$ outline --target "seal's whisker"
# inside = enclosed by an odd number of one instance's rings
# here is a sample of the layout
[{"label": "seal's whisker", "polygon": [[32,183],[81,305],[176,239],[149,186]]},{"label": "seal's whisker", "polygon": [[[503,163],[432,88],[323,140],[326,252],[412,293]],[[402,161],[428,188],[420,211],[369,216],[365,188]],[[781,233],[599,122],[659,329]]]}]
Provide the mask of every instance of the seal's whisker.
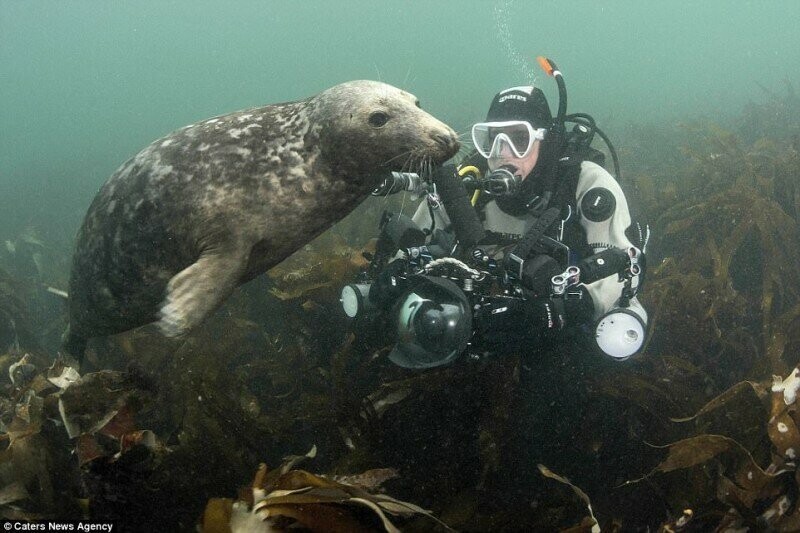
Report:
[{"label": "seal's whisker", "polygon": [[410,156],[408,155],[415,151],[413,149],[401,153],[383,162],[384,166],[389,164],[403,157]]},{"label": "seal's whisker", "polygon": [[418,160],[415,169],[416,167],[416,174],[419,175],[423,175],[424,167],[427,157],[428,156],[423,154]]},{"label": "seal's whisker", "polygon": [[412,67],[412,64],[409,64],[407,71],[402,84],[402,87],[406,87],[408,82]]},{"label": "seal's whisker", "polygon": [[462,141],[456,154],[454,157],[458,157],[466,155],[472,153],[475,149],[473,144],[470,138],[469,142]]},{"label": "seal's whisker", "polygon": [[403,214],[407,196],[407,191],[403,191],[400,209],[400,213]]},{"label": "seal's whisker", "polygon": [[462,133],[456,132],[456,134],[459,140],[462,144],[467,143],[472,144],[472,138],[471,131],[469,131]]},{"label": "seal's whisker", "polygon": [[406,172],[410,171],[413,167],[415,159],[417,155],[416,150],[412,150],[408,152],[408,156],[401,168],[401,172]]},{"label": "seal's whisker", "polygon": [[407,168],[410,160],[412,159],[413,155],[411,152],[408,152],[403,162],[400,167],[400,171],[402,172],[406,171]]},{"label": "seal's whisker", "polygon": [[419,169],[419,164],[424,156],[418,152],[415,152],[415,157],[411,160],[411,164],[409,166],[409,171],[412,171],[412,169],[418,171],[415,173],[418,173]]},{"label": "seal's whisker", "polygon": [[464,133],[458,136],[458,140],[463,144],[473,144],[472,141],[472,133],[467,132],[469,133]]},{"label": "seal's whisker", "polygon": [[383,162],[384,165],[389,165],[387,164],[392,163],[397,160],[408,155],[408,152],[404,152],[392,157],[391,157]]}]

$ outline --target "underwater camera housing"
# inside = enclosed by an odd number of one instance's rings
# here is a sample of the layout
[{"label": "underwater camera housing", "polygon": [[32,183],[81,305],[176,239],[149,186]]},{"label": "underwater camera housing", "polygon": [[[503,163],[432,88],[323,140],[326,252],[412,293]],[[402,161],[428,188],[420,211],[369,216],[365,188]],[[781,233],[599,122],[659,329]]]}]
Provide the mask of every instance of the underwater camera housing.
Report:
[{"label": "underwater camera housing", "polygon": [[451,280],[441,277],[419,275],[414,278],[410,286],[398,300],[391,313],[398,340],[388,356],[391,361],[401,367],[419,369],[432,368],[450,363],[464,351],[472,335],[472,315],[470,303],[465,293]]},{"label": "underwater camera housing", "polygon": [[465,350],[472,335],[472,316],[470,300],[455,277],[438,276],[432,268],[425,268],[444,256],[443,248],[434,256],[430,250],[437,250],[436,246],[425,246],[426,235],[407,215],[387,213],[383,215],[375,254],[357,282],[343,286],[340,299],[345,314],[351,318],[370,320],[376,316],[383,316],[376,327],[389,330],[380,332],[381,339],[391,338],[396,342],[388,357],[391,361],[401,367],[415,369],[429,368],[449,364]]},{"label": "underwater camera housing", "polygon": [[426,244],[427,234],[405,215],[386,213],[382,218],[376,252],[355,282],[342,287],[340,300],[345,314],[355,320],[354,332],[378,343],[394,343],[388,358],[396,365],[411,369],[428,369],[452,363],[465,353],[478,357],[496,352],[484,343],[486,337],[476,333],[497,307],[498,295],[511,307],[522,307],[531,297],[565,301],[588,298],[581,286],[615,274],[626,280],[620,297],[613,309],[595,324],[595,341],[602,352],[616,361],[625,360],[640,349],[644,341],[646,315],[633,297],[639,289],[643,255],[635,246],[625,250],[610,248],[584,259],[572,267],[554,258],[555,250],[543,252],[540,248],[524,255],[527,259],[501,265],[477,247],[464,261],[449,255],[450,247]]},{"label": "underwater camera housing", "polygon": [[[428,206],[431,211],[442,201],[449,214],[458,213],[465,216],[450,216],[456,241],[446,241],[443,230],[422,231],[408,216],[383,213],[375,254],[356,282],[345,286],[340,294],[343,310],[348,317],[383,328],[376,337],[385,340],[387,335],[397,341],[389,358],[396,364],[409,368],[429,368],[450,363],[469,346],[474,333],[472,309],[477,309],[499,290],[506,297],[523,300],[532,297],[566,298],[576,293],[578,283],[587,284],[600,272],[627,274],[638,282],[639,273],[631,274],[630,261],[609,261],[613,257],[590,257],[577,267],[568,267],[569,248],[564,259],[559,258],[564,250],[554,249],[540,257],[524,255],[510,272],[483,253],[473,254],[469,265],[449,255],[457,249],[467,249],[481,241],[484,234],[482,225],[466,194],[481,189],[494,196],[518,195],[521,180],[511,169],[501,167],[482,179],[478,167],[468,166],[458,172],[454,180],[438,180],[436,186],[417,174],[394,172],[387,174],[372,195],[382,196],[399,192],[427,193]],[[587,160],[603,165],[604,155],[590,146],[595,134],[604,140],[613,158],[616,177],[620,180],[618,159],[614,147],[589,114],[567,114],[567,91],[562,74],[551,60],[539,56],[540,66],[557,81],[559,93],[558,111],[549,128],[545,140],[557,148],[558,164]],[[616,308],[597,323],[596,340],[602,351],[615,359],[623,360],[640,349],[645,325],[628,324],[624,316],[632,298],[636,291],[629,280]],[[544,212],[558,184],[555,171],[558,165],[553,165],[538,210]],[[626,343],[619,350],[605,342],[606,335],[615,335],[621,323]],[[566,131],[567,122],[575,124],[571,131]],[[548,256],[558,258],[549,262]]]}]

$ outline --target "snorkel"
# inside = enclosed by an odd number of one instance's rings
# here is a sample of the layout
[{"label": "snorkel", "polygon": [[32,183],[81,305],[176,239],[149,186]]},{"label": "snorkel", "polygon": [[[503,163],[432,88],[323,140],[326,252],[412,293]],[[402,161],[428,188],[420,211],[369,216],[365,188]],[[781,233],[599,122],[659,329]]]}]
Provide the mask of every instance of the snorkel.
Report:
[{"label": "snorkel", "polygon": [[[550,201],[561,185],[558,181],[559,167],[573,161],[573,156],[578,155],[577,162],[581,162],[580,155],[582,151],[589,148],[595,134],[599,135],[607,146],[612,157],[616,179],[620,183],[621,177],[617,153],[609,138],[597,126],[593,117],[584,113],[566,114],[568,100],[565,82],[561,72],[552,60],[543,56],[538,56],[537,61],[544,72],[556,80],[559,96],[558,111],[548,131],[546,141],[548,145],[547,154],[552,160],[548,162],[550,166],[546,171],[546,180],[541,197],[537,196],[528,203],[528,208],[538,211],[546,209]],[[566,122],[575,123],[571,133],[566,131]]]},{"label": "snorkel", "polygon": [[553,61],[543,56],[537,56],[537,60],[540,66],[547,75],[555,78],[558,87],[559,97],[558,111],[556,116],[550,129],[551,133],[555,129],[556,134],[560,133],[563,135],[565,129],[564,125],[566,116],[567,100],[567,93],[565,83],[562,74]]},{"label": "snorkel", "polygon": [[561,72],[553,61],[543,56],[537,56],[537,61],[546,75],[554,78],[557,84],[559,96],[558,111],[549,128],[545,140],[548,146],[547,155],[551,157],[543,191],[540,196],[536,196],[527,203],[526,207],[534,211],[542,212],[547,208],[553,196],[558,174],[559,165],[557,159],[563,150],[566,139],[565,123],[567,104],[567,95],[566,86]]},{"label": "snorkel", "polygon": [[[585,113],[566,114],[567,102],[567,92],[562,73],[551,59],[538,55],[537,60],[540,66],[547,75],[555,78],[559,93],[559,103],[557,115],[549,131],[551,135],[560,135],[565,141],[570,139],[566,137],[577,139],[586,146],[590,145],[595,133],[599,135],[607,146],[612,157],[616,180],[621,182],[621,175],[617,153],[611,141],[601,129],[597,126],[593,117]],[[567,137],[565,123],[568,121],[576,125]]]}]

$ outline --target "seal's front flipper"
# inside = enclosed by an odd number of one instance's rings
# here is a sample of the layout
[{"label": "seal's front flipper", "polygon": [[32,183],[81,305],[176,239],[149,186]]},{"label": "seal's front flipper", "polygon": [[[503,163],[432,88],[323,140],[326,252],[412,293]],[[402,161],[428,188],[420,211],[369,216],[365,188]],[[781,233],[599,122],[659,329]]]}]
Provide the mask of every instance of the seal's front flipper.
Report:
[{"label": "seal's front flipper", "polygon": [[224,299],[228,297],[239,281],[246,264],[246,255],[217,252],[205,252],[196,262],[174,276],[167,285],[166,297],[159,312],[158,328],[165,336],[176,337],[186,333],[198,325],[220,305]]}]

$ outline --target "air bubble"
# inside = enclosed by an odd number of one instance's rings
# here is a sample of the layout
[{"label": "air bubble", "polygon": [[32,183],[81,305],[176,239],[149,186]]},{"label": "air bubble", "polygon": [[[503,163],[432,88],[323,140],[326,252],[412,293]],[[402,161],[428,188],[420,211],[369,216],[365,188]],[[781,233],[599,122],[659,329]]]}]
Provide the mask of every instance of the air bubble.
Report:
[{"label": "air bubble", "polygon": [[503,0],[495,3],[493,11],[496,31],[505,54],[512,66],[516,69],[522,80],[527,80],[533,85],[536,76],[534,70],[529,62],[525,60],[516,47],[514,46],[509,23],[510,17],[511,0]]}]

